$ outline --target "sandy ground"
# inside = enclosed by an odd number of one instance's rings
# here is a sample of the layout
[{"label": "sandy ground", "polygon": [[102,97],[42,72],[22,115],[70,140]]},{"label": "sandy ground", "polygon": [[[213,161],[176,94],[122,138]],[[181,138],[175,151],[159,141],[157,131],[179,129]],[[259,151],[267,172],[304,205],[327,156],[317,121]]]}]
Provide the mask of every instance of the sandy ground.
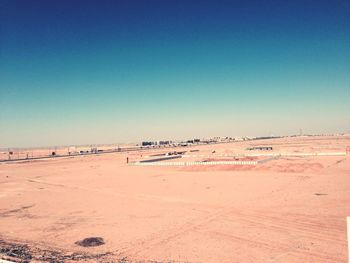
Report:
[{"label": "sandy ground", "polygon": [[[125,164],[127,155],[132,160],[147,158],[147,154],[134,152],[84,156],[16,163],[0,164],[0,242],[0,248],[6,244],[26,244],[33,254],[32,262],[49,260],[39,257],[45,251],[54,251],[62,256],[76,253],[87,256],[79,262],[138,262],[142,261],[175,262],[347,262],[346,217],[350,215],[350,155],[335,156],[284,157],[255,166],[140,167]],[[200,151],[190,153],[196,155],[241,153],[248,147],[259,145],[270,145],[274,147],[273,152],[331,152],[344,151],[350,144],[350,137],[340,136],[336,137],[302,137],[202,146],[195,147]],[[105,245],[86,248],[74,243],[87,237],[103,237]],[[64,262],[75,260],[66,256]],[[109,253],[101,257],[93,255]]]}]

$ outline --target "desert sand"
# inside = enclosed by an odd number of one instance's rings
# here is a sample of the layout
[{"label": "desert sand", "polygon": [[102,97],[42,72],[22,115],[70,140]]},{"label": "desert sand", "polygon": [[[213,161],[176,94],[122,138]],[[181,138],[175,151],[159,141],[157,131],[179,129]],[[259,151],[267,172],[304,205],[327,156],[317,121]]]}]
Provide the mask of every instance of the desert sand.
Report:
[{"label": "desert sand", "polygon": [[[135,166],[132,162],[144,159],[150,155],[170,151],[167,149],[159,149],[146,152],[116,153],[8,163],[0,163],[0,250],[0,258],[21,261],[26,257],[34,262],[107,262],[347,262],[346,216],[350,216],[350,155],[328,156],[284,156],[251,166],[239,165],[179,166]],[[249,141],[175,149],[187,151],[188,157],[183,159],[194,161],[231,159],[230,155],[252,154],[245,148],[255,146],[273,146],[272,153],[314,153],[345,152],[350,143],[350,136],[308,137],[301,137],[254,141]],[[89,237],[102,237],[104,244],[93,247],[84,247],[75,243]],[[15,246],[22,249],[22,253],[9,253]],[[131,163],[126,163],[127,156]]]}]

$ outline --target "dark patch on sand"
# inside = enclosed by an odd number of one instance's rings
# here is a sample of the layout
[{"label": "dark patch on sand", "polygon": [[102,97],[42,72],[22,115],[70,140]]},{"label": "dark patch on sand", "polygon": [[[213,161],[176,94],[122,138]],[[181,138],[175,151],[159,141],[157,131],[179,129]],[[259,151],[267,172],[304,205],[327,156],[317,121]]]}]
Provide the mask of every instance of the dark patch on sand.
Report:
[{"label": "dark patch on sand", "polygon": [[[32,261],[39,262],[61,263],[65,262],[80,261],[103,262],[113,262],[115,261],[110,261],[106,258],[114,254],[110,252],[98,254],[92,254],[76,252],[65,252],[60,250],[50,249],[43,249],[25,244],[6,242],[0,238],[0,259],[5,257],[9,260],[16,261],[14,262],[28,263]],[[114,262],[119,262],[118,260]]]},{"label": "dark patch on sand", "polygon": [[105,244],[103,238],[99,237],[90,237],[76,242],[74,243],[80,246],[87,247],[92,247],[99,246]]}]

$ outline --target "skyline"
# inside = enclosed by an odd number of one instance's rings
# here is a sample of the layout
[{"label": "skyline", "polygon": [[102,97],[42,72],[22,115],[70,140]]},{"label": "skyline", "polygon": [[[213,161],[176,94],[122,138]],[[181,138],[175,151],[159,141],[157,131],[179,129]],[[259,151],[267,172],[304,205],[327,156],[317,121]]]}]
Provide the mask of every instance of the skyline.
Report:
[{"label": "skyline", "polygon": [[2,1],[0,10],[0,107],[0,148],[60,145],[101,144],[161,139],[184,139],[193,137],[228,136],[256,136],[297,134],[300,128],[306,133],[348,133],[350,129],[350,1],[339,1],[332,3],[325,1],[295,1],[291,3],[222,1],[218,2],[210,1],[164,1],[51,1]]}]

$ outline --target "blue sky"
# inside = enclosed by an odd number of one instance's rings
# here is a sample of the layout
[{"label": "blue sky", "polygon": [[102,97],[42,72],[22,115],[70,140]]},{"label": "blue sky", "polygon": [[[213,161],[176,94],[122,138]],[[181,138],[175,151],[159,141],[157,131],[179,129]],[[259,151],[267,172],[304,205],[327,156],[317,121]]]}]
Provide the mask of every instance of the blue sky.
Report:
[{"label": "blue sky", "polygon": [[0,0],[0,147],[15,147],[130,142],[146,139],[176,139],[212,136],[273,135],[296,134],[300,128],[306,133],[350,132],[350,1],[34,1]]}]

